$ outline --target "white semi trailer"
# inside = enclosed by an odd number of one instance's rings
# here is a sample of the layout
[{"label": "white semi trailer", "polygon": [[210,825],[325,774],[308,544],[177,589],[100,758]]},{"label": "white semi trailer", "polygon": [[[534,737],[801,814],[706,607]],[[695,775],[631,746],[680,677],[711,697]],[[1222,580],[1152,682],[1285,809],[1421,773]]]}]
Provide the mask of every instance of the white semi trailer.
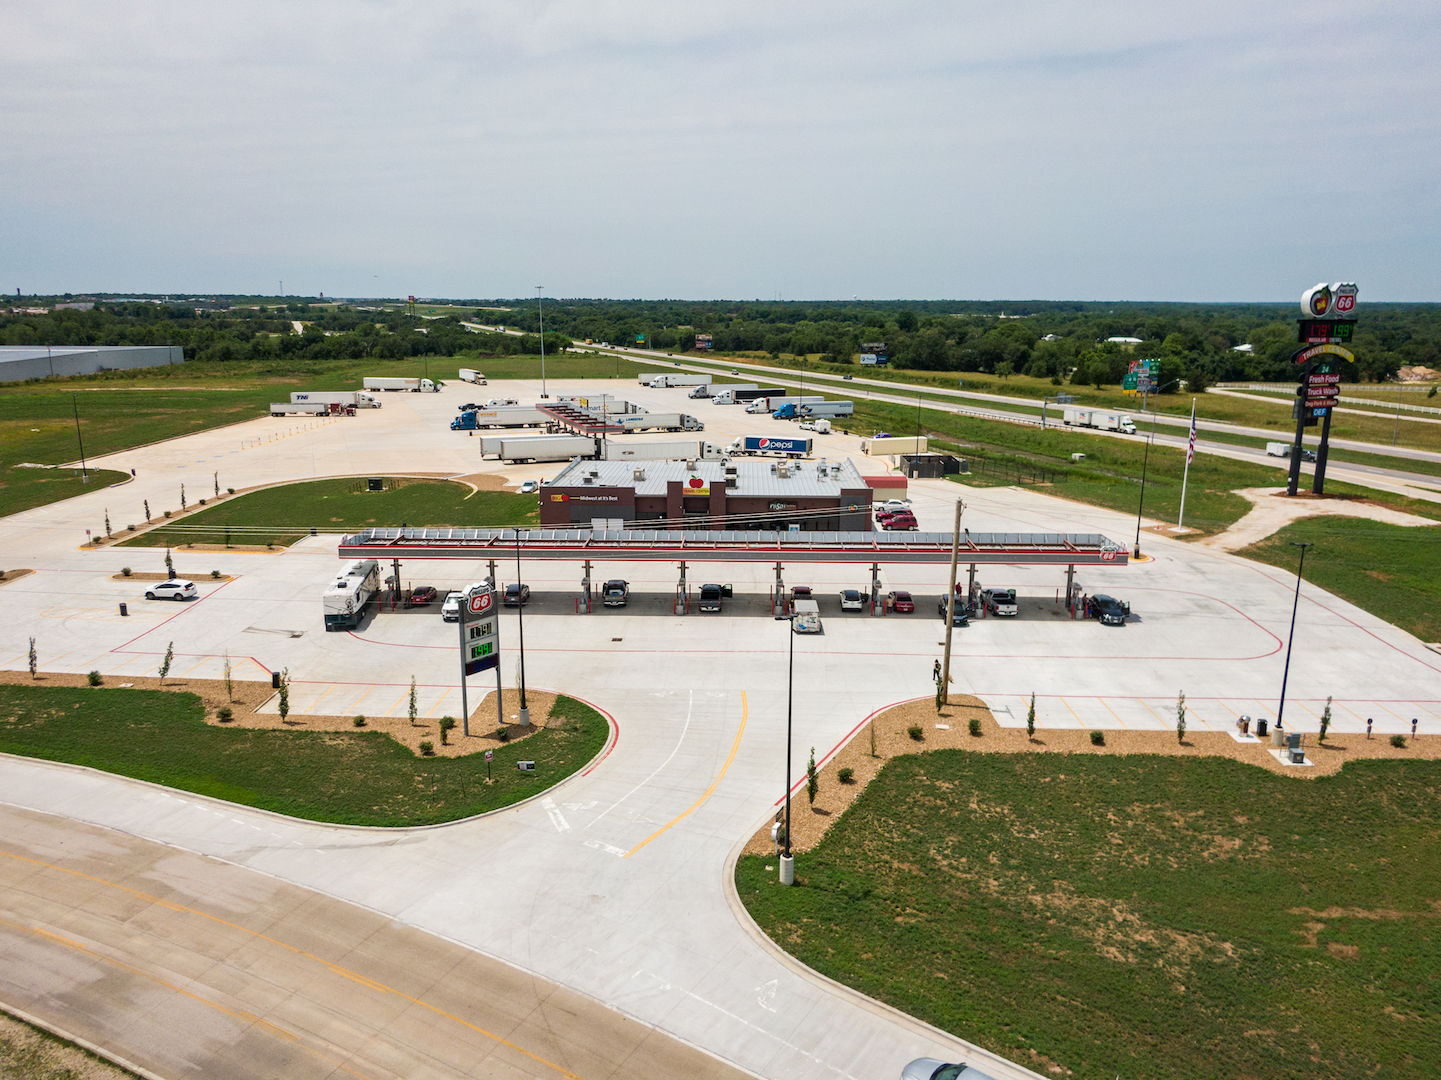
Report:
[{"label": "white semi trailer", "polygon": [[499,457],[506,462],[537,462],[568,461],[577,457],[592,458],[596,452],[596,440],[590,437],[578,436],[545,436],[539,437],[502,439]]},{"label": "white semi trailer", "polygon": [[[480,451],[482,456],[501,456],[504,446],[508,443],[514,448],[518,448],[523,442],[538,446],[547,443],[568,445],[579,437],[566,434],[534,434],[519,432],[510,432],[501,434],[489,434],[480,436]],[[591,449],[587,454],[594,451],[594,438],[584,437],[586,442],[591,445]]]},{"label": "white semi trailer", "polygon": [[669,374],[658,375],[648,385],[652,388],[662,388],[695,387],[708,385],[710,381],[710,376],[699,375]]},{"label": "white semi trailer", "polygon": [[329,414],[329,406],[323,403],[301,402],[282,402],[270,404],[270,414],[275,417],[303,415],[310,416]]},{"label": "white semi trailer", "polygon": [[379,408],[383,405],[375,396],[364,391],[302,392],[297,391],[290,394],[290,402],[295,403],[313,403],[327,405],[334,404],[359,408]]},{"label": "white semi trailer", "polygon": [[668,431],[704,431],[704,424],[694,417],[680,413],[668,413],[650,412],[650,413],[626,415],[616,420],[625,432],[653,430]]},{"label": "white semi trailer", "polygon": [[353,561],[344,565],[332,584],[321,594],[325,631],[338,631],[352,629],[360,622],[368,605],[379,587],[379,566],[375,559]]},{"label": "white semi trailer", "polygon": [[363,382],[363,389],[373,391],[439,392],[439,385],[426,378],[364,377]]},{"label": "white semi trailer", "polygon": [[1137,430],[1131,417],[1127,414],[1095,409],[1065,407],[1062,417],[1064,425],[1122,432],[1128,434],[1135,434]]},{"label": "white semi trailer", "polygon": [[458,372],[458,380],[480,385],[487,385],[487,380],[483,373],[477,370],[461,368]]},{"label": "white semi trailer", "polygon": [[603,460],[644,461],[667,460],[722,460],[727,454],[727,448],[701,440],[675,440],[642,442],[618,439],[606,439],[601,441],[599,458]]}]

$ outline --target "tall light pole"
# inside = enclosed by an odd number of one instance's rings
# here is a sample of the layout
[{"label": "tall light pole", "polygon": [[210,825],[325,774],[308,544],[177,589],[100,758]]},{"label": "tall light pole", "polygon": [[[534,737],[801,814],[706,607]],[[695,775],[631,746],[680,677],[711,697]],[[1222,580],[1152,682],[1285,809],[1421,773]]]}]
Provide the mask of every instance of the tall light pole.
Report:
[{"label": "tall light pole", "polygon": [[[1143,474],[1140,495],[1138,502],[1138,512],[1136,536],[1132,558],[1141,559],[1141,553],[1139,543],[1149,452],[1150,447],[1154,441],[1158,409],[1153,415],[1153,425],[1143,458]],[[1179,383],[1179,379],[1170,382],[1155,392],[1159,395],[1168,386]]]},{"label": "tall light pole", "polygon": [[1308,542],[1292,542],[1291,546],[1301,547],[1301,553],[1297,573],[1295,595],[1293,602],[1293,610],[1288,639],[1285,665],[1283,671],[1283,679],[1276,723],[1276,728],[1281,729],[1291,652],[1297,609],[1299,602],[1299,591],[1301,583],[1306,549],[1314,544]]},{"label": "tall light pole", "polygon": [[794,614],[775,616],[776,621],[788,622],[789,650],[787,705],[787,719],[784,830],[784,846],[780,861],[780,883],[789,886],[794,884],[794,867],[790,844],[791,839],[792,736],[793,676],[794,647]]},{"label": "tall light pole", "polygon": [[528,706],[526,695],[523,625],[523,612],[525,604],[525,594],[521,566],[519,531],[517,527],[515,534],[517,574],[517,600],[519,624],[519,632],[518,636],[521,668],[520,681],[520,703],[519,718],[522,726],[529,726]]},{"label": "tall light pole", "polygon": [[547,399],[546,385],[543,316],[543,308],[542,291],[545,286],[537,285],[536,289],[537,293],[540,328],[540,353],[542,377],[542,399]]},{"label": "tall light pole", "polygon": [[946,615],[946,627],[942,676],[943,695],[942,700],[948,704],[948,691],[950,683],[950,667],[956,595],[959,544],[961,528],[961,518],[965,503],[957,497],[955,511],[949,581],[950,585]]},{"label": "tall light pole", "polygon": [[72,405],[74,412],[76,428],[82,466],[82,483],[88,484],[88,478],[83,447],[83,441],[78,416],[78,396],[72,391]]}]

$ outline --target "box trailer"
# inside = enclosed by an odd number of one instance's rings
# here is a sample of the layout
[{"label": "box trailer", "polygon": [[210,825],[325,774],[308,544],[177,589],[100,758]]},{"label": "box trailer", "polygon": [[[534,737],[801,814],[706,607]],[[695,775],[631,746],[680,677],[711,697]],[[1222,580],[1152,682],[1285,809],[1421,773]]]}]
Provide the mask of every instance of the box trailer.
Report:
[{"label": "box trailer", "polygon": [[663,378],[669,373],[657,372],[639,372],[638,377],[639,385],[649,387],[657,379]]},{"label": "box trailer", "polygon": [[545,426],[554,423],[554,418],[534,408],[525,406],[511,406],[483,409],[467,410],[450,423],[451,430],[479,430],[497,428],[516,428]]},{"label": "box trailer", "polygon": [[379,588],[379,565],[375,559],[353,561],[342,567],[335,580],[322,594],[322,605],[325,631],[352,630],[361,620],[369,603]]},{"label": "box trailer", "polygon": [[799,457],[810,456],[814,441],[808,437],[801,438],[793,437],[782,438],[758,436],[746,436],[735,439],[729,446],[729,453],[751,456],[768,456]]},{"label": "box trailer", "polygon": [[1270,456],[1286,458],[1290,456],[1291,450],[1291,444],[1282,442],[1266,442],[1265,453]]},{"label": "box trailer", "polygon": [[505,462],[537,462],[568,461],[578,457],[591,458],[596,454],[596,439],[583,436],[544,436],[502,439],[499,456]]},{"label": "box trailer", "polygon": [[928,437],[889,437],[885,438],[863,439],[861,443],[861,453],[872,456],[885,456],[924,453],[928,452]]},{"label": "box trailer", "polygon": [[827,400],[821,395],[812,396],[778,396],[755,399],[747,404],[745,409],[746,413],[755,413],[772,412],[786,405],[797,405],[817,403]]},{"label": "box trailer", "polygon": [[304,403],[308,402],[327,405],[334,404],[359,408],[381,408],[381,402],[373,395],[364,391],[335,391],[333,392],[292,392],[289,399],[293,403]]},{"label": "box trailer", "polygon": [[793,602],[793,612],[795,617],[792,623],[793,633],[820,633],[822,628],[818,605],[815,600],[800,599]]},{"label": "box trailer", "polygon": [[824,401],[824,402],[800,405],[795,407],[794,417],[799,419],[828,418],[840,418],[852,416],[854,412],[854,403],[850,401]]},{"label": "box trailer", "polygon": [[660,460],[721,460],[726,456],[728,448],[701,440],[636,441],[620,439],[605,439],[600,441],[599,456],[602,460],[649,461]]},{"label": "box trailer", "polygon": [[[483,457],[493,455],[500,456],[504,446],[508,442],[514,446],[526,439],[538,445],[545,441],[557,443],[561,440],[569,440],[579,437],[568,434],[533,434],[525,432],[510,432],[498,434],[485,434],[480,436],[480,452]],[[588,437],[584,437],[589,441],[593,441]]]},{"label": "box trailer", "polygon": [[270,404],[270,414],[275,417],[302,415],[308,416],[329,415],[330,408],[328,404],[305,402],[298,403],[290,402],[283,402]]},{"label": "box trailer", "polygon": [[363,382],[364,390],[378,391],[437,392],[440,385],[426,378],[364,377]]},{"label": "box trailer", "polygon": [[648,385],[652,388],[663,388],[694,387],[707,385],[711,379],[707,376],[701,375],[671,374],[667,373],[656,377]]},{"label": "box trailer", "polygon": [[1065,425],[1090,428],[1098,430],[1113,430],[1135,435],[1136,429],[1131,417],[1127,414],[1095,409],[1066,407],[1063,411],[1062,420]]},{"label": "box trailer", "polygon": [[618,422],[624,432],[653,430],[670,431],[704,431],[704,424],[694,417],[681,413],[668,413],[652,412],[650,413],[629,415],[619,418]]},{"label": "box trailer", "polygon": [[460,368],[458,374],[458,378],[462,381],[480,385],[487,385],[487,380],[482,372],[472,369]]}]

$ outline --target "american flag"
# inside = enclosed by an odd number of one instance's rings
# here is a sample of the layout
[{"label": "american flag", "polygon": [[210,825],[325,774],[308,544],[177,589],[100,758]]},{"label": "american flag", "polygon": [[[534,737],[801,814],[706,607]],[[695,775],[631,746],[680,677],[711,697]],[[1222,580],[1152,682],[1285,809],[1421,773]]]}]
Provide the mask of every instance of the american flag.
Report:
[{"label": "american flag", "polygon": [[1193,407],[1192,420],[1190,431],[1186,461],[1188,465],[1192,462],[1194,456],[1196,440],[1196,426],[1194,409]]}]

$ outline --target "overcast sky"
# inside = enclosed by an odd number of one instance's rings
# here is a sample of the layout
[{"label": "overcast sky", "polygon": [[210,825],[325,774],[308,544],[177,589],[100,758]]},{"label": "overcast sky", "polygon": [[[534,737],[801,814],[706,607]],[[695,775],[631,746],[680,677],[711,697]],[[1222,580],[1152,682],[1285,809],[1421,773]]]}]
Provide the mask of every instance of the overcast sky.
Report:
[{"label": "overcast sky", "polygon": [[249,292],[336,295],[523,296],[542,283],[548,296],[825,299],[848,298],[1290,300],[1315,281],[1355,280],[1364,300],[1441,300],[1441,3],[1217,0],[1204,4],[1117,2],[784,3],[564,0],[555,2],[133,3],[0,0],[0,288],[47,291]]}]

